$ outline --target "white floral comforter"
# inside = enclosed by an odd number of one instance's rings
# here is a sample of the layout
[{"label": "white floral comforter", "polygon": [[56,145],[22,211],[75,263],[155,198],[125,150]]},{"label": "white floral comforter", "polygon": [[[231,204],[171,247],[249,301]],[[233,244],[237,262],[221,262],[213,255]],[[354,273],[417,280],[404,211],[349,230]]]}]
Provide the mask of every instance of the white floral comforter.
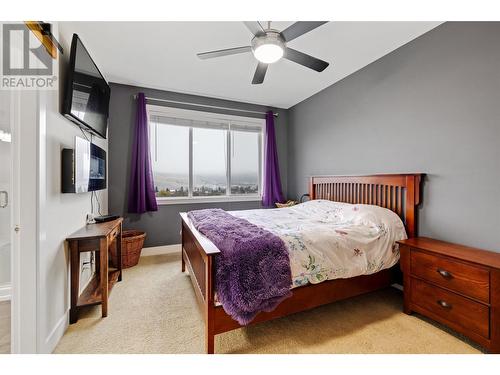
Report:
[{"label": "white floral comforter", "polygon": [[314,200],[287,208],[238,211],[230,211],[232,215],[242,218],[279,236],[285,243],[289,251],[293,283],[292,288],[311,283],[315,284],[327,280],[339,278],[347,278],[374,273],[397,264],[399,257],[399,250],[395,241],[408,238],[401,220],[394,212],[381,207],[370,205],[340,203],[324,200]]}]

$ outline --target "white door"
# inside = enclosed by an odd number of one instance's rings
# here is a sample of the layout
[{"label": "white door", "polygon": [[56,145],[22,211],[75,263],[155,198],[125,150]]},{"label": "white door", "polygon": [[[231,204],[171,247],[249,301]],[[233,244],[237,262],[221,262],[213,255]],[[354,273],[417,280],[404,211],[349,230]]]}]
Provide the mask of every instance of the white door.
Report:
[{"label": "white door", "polygon": [[11,111],[12,99],[11,91],[0,91],[0,353],[11,353],[11,289],[12,279],[11,264],[12,248],[11,244],[12,222],[12,132],[12,115]]},{"label": "white door", "polygon": [[[0,90],[0,353],[37,353],[37,302],[38,298],[37,267],[38,234],[37,230],[38,210],[37,202],[38,196],[38,155],[40,135],[40,92],[33,90]],[[24,39],[16,32],[10,39],[11,60],[16,66],[24,57]],[[3,26],[4,22],[0,22],[0,46],[3,50]]]}]

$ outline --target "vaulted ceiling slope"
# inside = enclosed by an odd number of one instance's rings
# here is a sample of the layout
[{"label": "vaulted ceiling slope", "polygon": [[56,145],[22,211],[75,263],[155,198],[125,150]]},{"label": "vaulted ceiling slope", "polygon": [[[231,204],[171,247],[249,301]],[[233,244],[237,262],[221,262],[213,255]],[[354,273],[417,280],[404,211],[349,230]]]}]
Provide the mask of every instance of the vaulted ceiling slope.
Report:
[{"label": "vaulted ceiling slope", "polygon": [[[333,22],[326,24],[290,42],[289,46],[329,62],[330,66],[321,74],[284,59],[270,65],[264,83],[260,85],[251,85],[257,62],[251,53],[229,56],[208,60],[198,59],[197,53],[211,50],[250,45],[252,35],[242,22],[60,22],[60,30],[69,38],[73,32],[79,35],[107,80],[113,82],[272,106],[282,108],[289,108],[360,69],[439,25],[439,22]],[[272,28],[282,30],[294,22],[272,22]]]}]

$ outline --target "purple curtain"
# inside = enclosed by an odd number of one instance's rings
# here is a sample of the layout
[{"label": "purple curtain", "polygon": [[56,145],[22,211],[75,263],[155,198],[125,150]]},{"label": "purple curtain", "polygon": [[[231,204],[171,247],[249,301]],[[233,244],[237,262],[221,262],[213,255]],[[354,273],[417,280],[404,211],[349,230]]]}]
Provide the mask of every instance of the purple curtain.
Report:
[{"label": "purple curtain", "polygon": [[146,102],[144,93],[139,93],[137,97],[137,107],[135,132],[132,151],[128,209],[128,213],[144,213],[148,211],[157,211],[158,209],[155,195],[149,146],[148,127],[146,108]]},{"label": "purple curtain", "polygon": [[268,111],[266,114],[266,134],[265,145],[264,166],[263,193],[262,202],[264,206],[269,207],[274,206],[275,203],[284,201],[281,184],[277,151],[276,146],[274,122],[274,116],[272,111]]}]

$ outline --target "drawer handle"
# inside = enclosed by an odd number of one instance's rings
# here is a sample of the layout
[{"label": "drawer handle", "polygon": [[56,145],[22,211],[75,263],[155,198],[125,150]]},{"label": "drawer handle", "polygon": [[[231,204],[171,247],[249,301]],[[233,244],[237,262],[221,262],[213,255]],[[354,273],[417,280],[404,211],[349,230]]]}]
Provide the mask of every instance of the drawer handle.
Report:
[{"label": "drawer handle", "polygon": [[451,309],[452,305],[448,303],[447,302],[442,300],[438,300],[437,302],[440,306],[444,308]]},{"label": "drawer handle", "polygon": [[452,274],[449,272],[445,270],[441,269],[438,268],[437,271],[441,276],[448,279],[452,277]]}]

